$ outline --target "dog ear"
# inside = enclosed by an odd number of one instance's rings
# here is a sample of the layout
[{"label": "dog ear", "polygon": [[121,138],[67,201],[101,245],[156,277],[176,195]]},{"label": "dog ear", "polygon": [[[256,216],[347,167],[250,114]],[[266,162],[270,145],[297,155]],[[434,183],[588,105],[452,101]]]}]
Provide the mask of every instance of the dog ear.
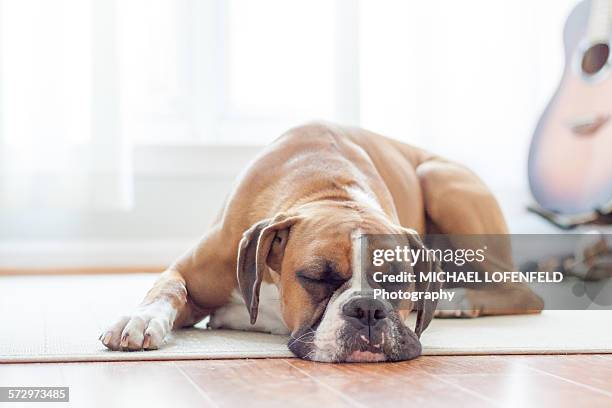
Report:
[{"label": "dog ear", "polygon": [[254,224],[244,233],[239,245],[237,261],[237,277],[239,288],[250,315],[251,325],[256,322],[258,312],[259,292],[266,266],[270,267],[280,273],[280,266],[288,236],[289,228],[298,220],[296,216],[291,217],[284,214],[280,214],[272,219],[264,219]]},{"label": "dog ear", "polygon": [[[417,316],[415,328],[415,334],[420,338],[421,334],[428,326],[433,318],[438,302],[438,300],[428,300],[422,299],[417,302],[416,306]],[[414,267],[415,272],[437,272],[441,270],[440,263],[438,259],[431,259],[427,256],[424,261],[417,262]],[[419,280],[416,284],[415,291],[420,292],[439,292],[443,284],[437,280],[434,282],[422,282]],[[417,232],[411,229],[404,229],[412,248],[427,249],[421,240]]]}]

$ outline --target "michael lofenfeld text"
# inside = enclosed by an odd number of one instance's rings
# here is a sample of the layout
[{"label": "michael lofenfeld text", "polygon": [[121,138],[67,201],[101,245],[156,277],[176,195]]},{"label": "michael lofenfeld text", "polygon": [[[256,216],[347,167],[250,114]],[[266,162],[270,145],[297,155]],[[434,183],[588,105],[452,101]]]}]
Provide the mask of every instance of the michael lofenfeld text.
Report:
[{"label": "michael lofenfeld text", "polygon": [[[404,271],[393,274],[376,271],[371,275],[374,282],[381,284],[382,288],[373,288],[373,297],[388,300],[404,299],[415,301],[423,299],[428,300],[447,300],[452,301],[455,294],[453,290],[440,290],[433,292],[408,290],[414,288],[414,283],[436,282],[457,284],[482,283],[560,283],[563,279],[563,273],[556,271],[490,271],[439,271]],[[453,263],[459,267],[467,263],[484,262],[486,247],[478,249],[427,249],[403,247],[398,246],[394,249],[377,249],[372,252],[372,264],[376,267],[380,267],[386,262],[408,263],[412,268],[420,261],[441,261]],[[406,284],[405,290],[397,290],[391,291],[384,288],[386,284]]]}]

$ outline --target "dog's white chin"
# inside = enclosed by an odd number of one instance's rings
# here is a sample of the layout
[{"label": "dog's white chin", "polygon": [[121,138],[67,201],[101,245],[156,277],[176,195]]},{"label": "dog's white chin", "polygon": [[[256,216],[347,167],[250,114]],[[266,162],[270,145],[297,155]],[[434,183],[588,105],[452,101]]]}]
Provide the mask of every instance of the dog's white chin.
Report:
[{"label": "dog's white chin", "polygon": [[379,362],[387,360],[383,353],[374,353],[367,351],[355,351],[346,357],[346,362]]}]

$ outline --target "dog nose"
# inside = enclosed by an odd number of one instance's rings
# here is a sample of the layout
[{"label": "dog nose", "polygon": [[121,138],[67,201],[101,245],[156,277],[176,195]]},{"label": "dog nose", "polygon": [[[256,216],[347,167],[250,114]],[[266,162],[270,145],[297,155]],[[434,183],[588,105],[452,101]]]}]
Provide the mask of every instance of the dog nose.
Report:
[{"label": "dog nose", "polygon": [[342,309],[344,316],[354,322],[357,322],[366,327],[370,326],[373,327],[386,318],[387,314],[385,306],[381,301],[368,297],[361,297],[352,299],[345,304]]}]

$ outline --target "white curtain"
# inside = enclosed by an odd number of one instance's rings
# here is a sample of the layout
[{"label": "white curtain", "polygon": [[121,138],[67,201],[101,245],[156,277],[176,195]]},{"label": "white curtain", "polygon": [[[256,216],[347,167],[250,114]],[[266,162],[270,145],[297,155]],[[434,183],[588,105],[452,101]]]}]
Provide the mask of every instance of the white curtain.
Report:
[{"label": "white curtain", "polygon": [[35,208],[93,209],[98,210],[129,208],[132,199],[129,144],[121,131],[121,115],[115,22],[115,1],[108,0],[0,0],[0,208],[24,209]]}]

